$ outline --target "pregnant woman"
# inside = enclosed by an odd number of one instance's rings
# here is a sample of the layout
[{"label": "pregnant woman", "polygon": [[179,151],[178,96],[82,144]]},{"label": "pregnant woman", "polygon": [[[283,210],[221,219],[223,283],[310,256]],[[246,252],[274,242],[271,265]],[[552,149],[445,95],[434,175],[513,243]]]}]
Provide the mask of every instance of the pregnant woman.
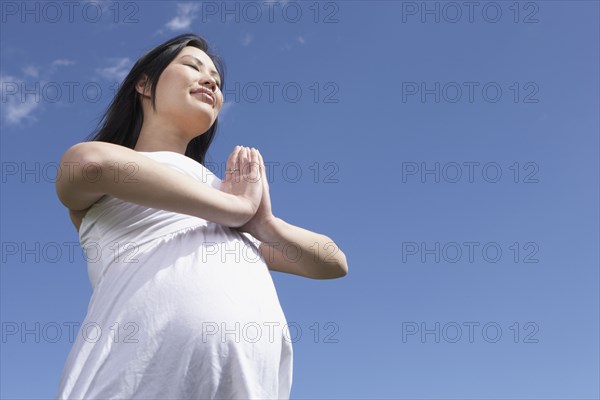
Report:
[{"label": "pregnant woman", "polygon": [[[272,214],[264,161],[258,149],[236,146],[229,156],[225,175],[222,181],[202,164],[217,127],[217,118],[223,104],[223,68],[220,59],[211,53],[204,38],[186,33],[169,40],[142,56],[127,75],[92,140],[73,145],[61,157],[61,177],[56,184],[57,195],[68,210],[87,258],[88,272],[93,291],[82,327],[65,362],[56,398],[64,399],[289,399],[292,382],[293,353],[285,318],[269,271],[278,271],[316,279],[342,278],[349,271],[345,255],[329,237],[290,224]],[[297,251],[284,251],[292,244]]]}]

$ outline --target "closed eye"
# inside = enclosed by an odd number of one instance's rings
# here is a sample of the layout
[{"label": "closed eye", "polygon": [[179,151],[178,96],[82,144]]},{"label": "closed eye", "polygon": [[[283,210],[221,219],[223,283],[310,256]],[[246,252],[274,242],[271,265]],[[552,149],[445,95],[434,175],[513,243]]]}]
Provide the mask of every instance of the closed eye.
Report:
[{"label": "closed eye", "polygon": [[[184,64],[188,66],[189,66],[198,71],[200,71],[195,65],[189,64]],[[218,81],[216,82],[219,89],[221,88],[220,82]]]}]

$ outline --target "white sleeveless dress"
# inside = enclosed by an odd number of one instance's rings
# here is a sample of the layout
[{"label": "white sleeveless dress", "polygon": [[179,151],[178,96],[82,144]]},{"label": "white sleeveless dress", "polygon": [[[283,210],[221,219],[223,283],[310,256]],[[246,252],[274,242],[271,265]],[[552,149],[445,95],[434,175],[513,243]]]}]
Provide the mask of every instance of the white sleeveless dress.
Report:
[{"label": "white sleeveless dress", "polygon": [[[289,399],[292,381],[293,350],[286,319],[269,271],[258,250],[259,241],[250,235],[197,217],[140,206],[106,195],[92,206],[83,219],[79,231],[80,244],[87,258],[89,279],[93,289],[87,312],[64,366],[56,398],[61,399]],[[178,170],[218,190],[221,180],[203,165],[184,155],[168,151],[139,153]]]}]

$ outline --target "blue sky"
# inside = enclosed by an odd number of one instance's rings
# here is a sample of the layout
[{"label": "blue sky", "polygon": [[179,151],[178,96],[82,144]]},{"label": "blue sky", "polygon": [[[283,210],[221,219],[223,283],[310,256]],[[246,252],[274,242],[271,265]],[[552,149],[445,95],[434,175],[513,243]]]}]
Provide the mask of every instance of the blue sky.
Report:
[{"label": "blue sky", "polygon": [[597,1],[476,2],[471,9],[462,2],[344,1],[328,2],[281,2],[269,5],[262,2],[100,2],[75,2],[74,9],[38,2],[2,2],[0,40],[2,194],[1,199],[1,306],[2,336],[0,398],[52,398],[70,347],[68,326],[83,321],[91,293],[86,266],[66,211],[54,193],[55,166],[64,151],[94,130],[116,86],[141,54],[177,34],[192,31],[205,37],[224,59],[228,74],[220,130],[208,154],[211,170],[222,177],[224,161],[236,144],[257,147],[272,170],[271,193],[274,213],[290,223],[330,236],[346,254],[350,272],[344,279],[319,281],[272,272],[286,318],[302,331],[294,336],[294,378],[291,398],[500,399],[599,399],[599,338],[599,5]]}]

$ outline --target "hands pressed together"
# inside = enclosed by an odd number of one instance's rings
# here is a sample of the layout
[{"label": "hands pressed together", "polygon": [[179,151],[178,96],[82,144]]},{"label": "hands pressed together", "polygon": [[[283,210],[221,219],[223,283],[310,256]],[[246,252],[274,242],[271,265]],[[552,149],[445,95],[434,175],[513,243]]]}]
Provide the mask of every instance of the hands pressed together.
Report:
[{"label": "hands pressed together", "polygon": [[[271,205],[266,169],[262,156],[257,149],[240,146],[236,146],[228,158],[225,175],[221,183],[220,190],[232,195],[237,202],[236,206],[245,216],[243,225],[229,227],[239,231],[248,233],[261,242],[269,247],[268,254],[264,256],[269,270],[279,271],[315,279],[329,279],[338,278],[346,275],[348,271],[346,256],[328,236],[295,226],[273,215]],[[299,257],[292,260],[288,258],[285,250],[291,242],[298,250]],[[333,244],[337,250],[333,253],[325,251],[314,253],[315,245],[319,248],[330,249]]]},{"label": "hands pressed together", "polygon": [[266,174],[266,170],[262,156],[257,149],[241,146],[236,146],[228,158],[224,179],[222,180],[220,189],[224,192],[234,195],[242,202],[244,207],[248,207],[251,211],[253,215],[244,225],[236,228],[237,230],[250,233],[252,236],[260,239],[262,230],[266,228],[275,218],[272,213],[268,182]]}]

